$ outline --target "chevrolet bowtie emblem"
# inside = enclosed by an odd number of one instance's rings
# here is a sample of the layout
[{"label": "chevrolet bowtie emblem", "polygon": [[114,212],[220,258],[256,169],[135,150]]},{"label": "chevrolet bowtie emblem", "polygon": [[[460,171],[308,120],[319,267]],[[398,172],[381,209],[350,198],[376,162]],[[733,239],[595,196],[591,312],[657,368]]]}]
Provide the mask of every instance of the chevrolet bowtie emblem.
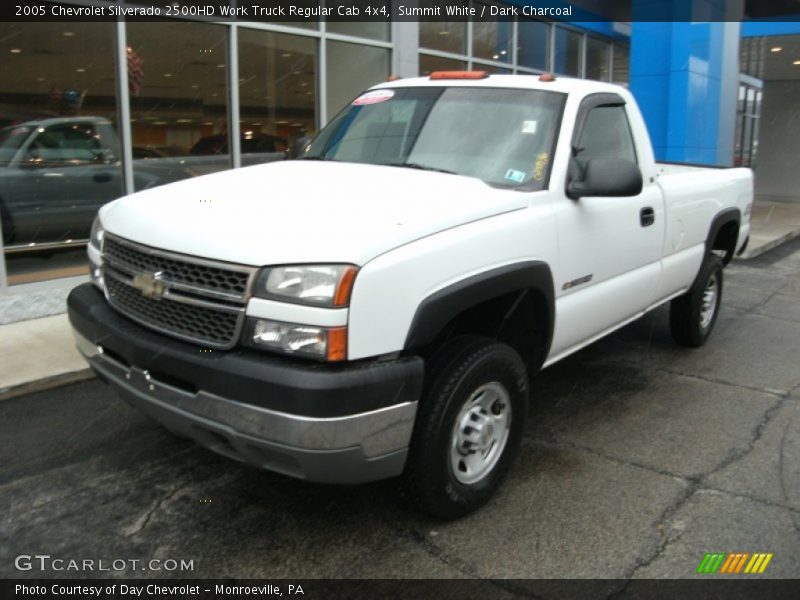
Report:
[{"label": "chevrolet bowtie emblem", "polygon": [[142,295],[148,298],[158,300],[162,298],[167,290],[166,284],[161,280],[162,272],[153,273],[141,273],[134,276],[132,282],[133,287],[141,291]]}]

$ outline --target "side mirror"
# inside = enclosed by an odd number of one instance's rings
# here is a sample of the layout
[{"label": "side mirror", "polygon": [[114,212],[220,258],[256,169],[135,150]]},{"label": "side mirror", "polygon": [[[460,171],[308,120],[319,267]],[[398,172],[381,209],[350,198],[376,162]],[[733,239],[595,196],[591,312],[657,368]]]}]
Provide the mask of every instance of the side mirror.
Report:
[{"label": "side mirror", "polygon": [[311,136],[304,136],[297,139],[291,146],[288,152],[288,159],[294,159],[298,158],[304,154],[307,148],[313,139]]},{"label": "side mirror", "polygon": [[637,165],[633,162],[625,159],[597,158],[588,161],[584,170],[583,178],[579,180],[572,180],[568,182],[566,193],[572,199],[589,196],[612,197],[636,196],[643,190],[643,181],[641,173]]}]

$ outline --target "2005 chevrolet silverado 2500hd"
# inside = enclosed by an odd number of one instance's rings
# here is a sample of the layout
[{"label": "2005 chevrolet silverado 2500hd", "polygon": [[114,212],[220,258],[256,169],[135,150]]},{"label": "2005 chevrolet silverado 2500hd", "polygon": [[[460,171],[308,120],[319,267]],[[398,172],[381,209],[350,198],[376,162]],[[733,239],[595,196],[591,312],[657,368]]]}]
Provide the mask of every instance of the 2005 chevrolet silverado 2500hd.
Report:
[{"label": "2005 chevrolet silverado 2500hd", "polygon": [[656,164],[641,113],[629,91],[609,84],[544,76],[491,76],[461,71],[381,84],[358,97],[317,135],[299,159],[214,174],[133,194],[101,208],[89,244],[92,281],[75,289],[69,297],[69,314],[80,348],[97,373],[133,405],[171,429],[225,455],[265,468],[312,481],[353,483],[398,476],[409,499],[426,512],[450,519],[481,506],[496,488],[517,452],[528,408],[529,376],[666,302],[671,302],[671,331],[679,344],[702,346],[715,324],[722,291],[723,267],[747,242],[752,194],[751,171]]}]

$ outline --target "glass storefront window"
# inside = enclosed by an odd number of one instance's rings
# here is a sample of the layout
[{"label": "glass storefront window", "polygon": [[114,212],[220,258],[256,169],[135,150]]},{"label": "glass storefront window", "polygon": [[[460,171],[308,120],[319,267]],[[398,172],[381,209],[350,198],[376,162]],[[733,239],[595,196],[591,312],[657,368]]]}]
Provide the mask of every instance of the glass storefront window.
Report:
[{"label": "glass storefront window", "polygon": [[762,96],[763,92],[759,90],[756,94],[754,106],[753,121],[754,119],[752,138],[751,161],[751,167],[755,167],[757,163],[759,144],[759,133],[761,118],[761,112]]},{"label": "glass storefront window", "polygon": [[467,35],[467,24],[463,22],[420,22],[419,27],[419,46],[422,48],[458,54],[465,54],[467,51],[466,43]]},{"label": "glass storefront window", "polygon": [[627,86],[629,83],[629,65],[630,53],[628,48],[619,45],[615,45],[613,55],[613,83]]},{"label": "glass storefront window", "polygon": [[609,69],[610,57],[610,45],[606,42],[590,37],[587,38],[586,59],[586,78],[601,81],[609,81],[610,77]]},{"label": "glass storefront window", "polygon": [[487,65],[478,63],[474,63],[474,70],[486,71],[487,73],[501,75],[512,74],[513,71],[509,68],[498,67],[494,65]]},{"label": "glass storefront window", "polygon": [[[389,75],[390,63],[390,53],[388,49],[332,41],[327,43],[327,109],[329,119],[333,117],[362,91],[376,84],[386,81]],[[352,65],[359,65],[356,70]]]},{"label": "glass storefront window", "polygon": [[434,56],[421,54],[419,57],[419,72],[421,76],[426,76],[435,71],[452,71],[467,70],[467,62]]},{"label": "glass storefront window", "polygon": [[548,70],[549,25],[543,22],[538,21],[521,19],[518,24],[518,48],[517,53],[518,63],[520,66],[527,67],[544,71]]},{"label": "glass storefront window", "polygon": [[318,42],[312,38],[241,28],[239,32],[239,78],[241,153],[242,164],[246,165],[282,159],[285,152],[297,138],[315,133],[317,117]]},{"label": "glass storefront window", "polygon": [[134,184],[136,191],[189,177],[213,172],[229,168],[227,86],[227,28],[222,25],[178,21],[174,22],[132,22],[127,24],[128,63],[134,162]]},{"label": "glass storefront window", "polygon": [[110,23],[26,23],[0,23],[0,198],[0,219],[9,284],[14,284],[87,273],[83,246],[98,208],[123,194],[120,144],[117,130],[114,26]]},{"label": "glass storefront window", "polygon": [[581,47],[582,35],[576,32],[559,27],[556,27],[554,31],[555,36],[554,45],[554,69],[556,73],[577,77],[581,76]]},{"label": "glass storefront window", "polygon": [[[472,54],[474,58],[510,63],[512,59],[512,29],[513,23],[509,21],[488,21],[474,21],[473,26]],[[482,3],[475,3],[478,14],[480,14]]]},{"label": "glass storefront window", "polygon": [[419,27],[419,47],[442,52],[451,52],[454,54],[466,54],[467,50],[467,23],[441,23],[440,22],[420,22]]},{"label": "glass storefront window", "polygon": [[328,32],[344,35],[353,36],[384,41],[388,41],[390,37],[390,27],[388,22],[366,22],[336,21],[330,21],[325,25]]},{"label": "glass storefront window", "polygon": [[745,84],[739,84],[738,95],[736,125],[734,136],[734,143],[733,162],[734,166],[755,167],[758,155],[760,116],[762,97],[763,91]]}]

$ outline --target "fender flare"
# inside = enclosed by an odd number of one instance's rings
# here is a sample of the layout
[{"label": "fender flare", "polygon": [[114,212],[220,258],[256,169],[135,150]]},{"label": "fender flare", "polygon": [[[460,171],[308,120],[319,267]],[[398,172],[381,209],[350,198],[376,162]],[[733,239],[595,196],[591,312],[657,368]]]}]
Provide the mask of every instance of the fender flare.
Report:
[{"label": "fender flare", "polygon": [[726,255],[723,261],[726,266],[729,263],[738,245],[738,233],[741,221],[741,214],[739,208],[727,208],[720,212],[713,218],[705,244],[707,254],[711,252],[714,241],[722,228],[732,222],[736,224],[737,230],[737,241],[734,245],[734,249]]},{"label": "fender flare", "polygon": [[541,293],[545,300],[548,313],[544,357],[548,354],[552,340],[555,322],[555,298],[552,274],[549,266],[543,261],[525,261],[504,266],[471,276],[454,283],[432,294],[423,300],[418,307],[410,325],[405,344],[405,350],[429,345],[457,315],[484,302],[515,292],[531,290]]}]

